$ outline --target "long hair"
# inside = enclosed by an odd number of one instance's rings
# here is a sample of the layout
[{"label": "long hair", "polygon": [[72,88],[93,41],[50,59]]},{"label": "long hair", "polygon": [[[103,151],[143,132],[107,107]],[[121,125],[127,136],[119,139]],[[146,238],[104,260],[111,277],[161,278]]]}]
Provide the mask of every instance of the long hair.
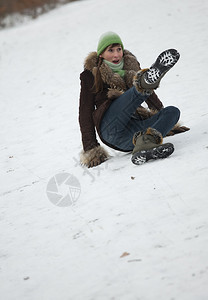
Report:
[{"label": "long hair", "polygon": [[101,76],[100,67],[103,61],[103,58],[102,57],[98,57],[98,63],[94,76],[94,82],[93,89],[94,93],[97,93],[103,90],[103,82]]}]

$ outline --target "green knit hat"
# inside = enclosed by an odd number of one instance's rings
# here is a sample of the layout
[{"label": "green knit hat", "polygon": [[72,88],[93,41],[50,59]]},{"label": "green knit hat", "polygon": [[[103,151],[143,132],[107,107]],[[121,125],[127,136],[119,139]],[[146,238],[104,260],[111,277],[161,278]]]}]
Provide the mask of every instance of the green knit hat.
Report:
[{"label": "green knit hat", "polygon": [[116,33],[112,32],[109,31],[101,35],[101,36],[98,43],[97,50],[97,56],[99,56],[109,45],[113,44],[117,44],[117,43],[121,45],[122,49],[124,49],[124,47],[120,37]]}]

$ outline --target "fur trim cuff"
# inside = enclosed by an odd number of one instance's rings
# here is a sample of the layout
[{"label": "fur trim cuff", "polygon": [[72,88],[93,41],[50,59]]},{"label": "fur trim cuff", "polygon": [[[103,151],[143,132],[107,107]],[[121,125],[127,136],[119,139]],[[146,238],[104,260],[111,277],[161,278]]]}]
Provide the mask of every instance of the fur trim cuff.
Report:
[{"label": "fur trim cuff", "polygon": [[153,89],[147,89],[143,88],[141,82],[143,74],[149,69],[143,69],[139,71],[138,71],[136,75],[134,76],[133,80],[133,84],[136,88],[138,92],[144,95],[151,95],[153,93]]},{"label": "fur trim cuff", "polygon": [[145,133],[148,135],[150,135],[154,137],[156,144],[161,144],[163,143],[163,139],[162,134],[158,131],[156,129],[152,128],[149,127],[146,131]]},{"label": "fur trim cuff", "polygon": [[112,100],[117,98],[123,94],[125,92],[122,90],[109,88],[107,95],[108,95],[108,99],[111,99]]},{"label": "fur trim cuff", "polygon": [[135,146],[136,144],[137,138],[142,135],[151,135],[154,139],[156,144],[162,144],[163,142],[163,137],[161,133],[155,129],[150,127],[145,130],[147,131],[141,132],[143,131],[139,131],[134,134],[133,139],[132,141]]},{"label": "fur trim cuff", "polygon": [[87,151],[81,151],[80,156],[80,163],[88,167],[93,160],[95,159],[104,161],[110,157],[108,153],[103,147],[99,146],[94,148],[93,148]]}]

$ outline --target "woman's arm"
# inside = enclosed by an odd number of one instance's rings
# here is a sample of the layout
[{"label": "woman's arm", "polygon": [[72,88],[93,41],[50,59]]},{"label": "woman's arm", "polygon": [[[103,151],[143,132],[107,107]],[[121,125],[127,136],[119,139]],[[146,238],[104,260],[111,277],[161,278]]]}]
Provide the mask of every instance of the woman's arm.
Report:
[{"label": "woman's arm", "polygon": [[163,104],[158,97],[154,91],[148,98],[145,102],[147,103],[149,109],[156,110],[158,111],[162,109],[163,108]]},{"label": "woman's arm", "polygon": [[94,80],[92,73],[86,70],[81,73],[80,77],[81,83],[80,97],[79,112],[79,121],[81,133],[82,137],[83,149],[80,156],[80,160],[83,165],[90,167],[96,166],[100,164],[108,158],[108,154],[103,147],[100,146],[97,140],[96,135],[95,127],[93,119],[93,113],[95,109],[94,98],[95,100],[95,95],[92,91],[93,84]]},{"label": "woman's arm", "polygon": [[81,86],[80,94],[79,115],[79,121],[82,138],[83,147],[84,151],[90,150],[91,149],[99,145],[98,140],[97,142],[95,128],[92,115],[94,110],[95,110],[94,101],[95,94],[92,92],[93,80],[93,76],[90,71],[86,70],[80,74]]}]

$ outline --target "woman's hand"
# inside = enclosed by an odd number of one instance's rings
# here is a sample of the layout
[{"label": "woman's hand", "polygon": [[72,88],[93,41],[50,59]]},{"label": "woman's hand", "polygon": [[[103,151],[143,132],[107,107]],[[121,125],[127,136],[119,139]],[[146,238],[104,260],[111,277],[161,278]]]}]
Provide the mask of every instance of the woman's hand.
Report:
[{"label": "woman's hand", "polygon": [[103,147],[99,146],[98,146],[86,151],[82,151],[80,157],[80,161],[82,165],[84,165],[89,168],[94,167],[99,165],[109,158],[109,154],[107,152]]},{"label": "woman's hand", "polygon": [[91,160],[88,165],[88,168],[94,167],[100,165],[102,163],[106,160],[107,160],[108,157],[104,154],[103,153],[100,157],[96,157]]}]

